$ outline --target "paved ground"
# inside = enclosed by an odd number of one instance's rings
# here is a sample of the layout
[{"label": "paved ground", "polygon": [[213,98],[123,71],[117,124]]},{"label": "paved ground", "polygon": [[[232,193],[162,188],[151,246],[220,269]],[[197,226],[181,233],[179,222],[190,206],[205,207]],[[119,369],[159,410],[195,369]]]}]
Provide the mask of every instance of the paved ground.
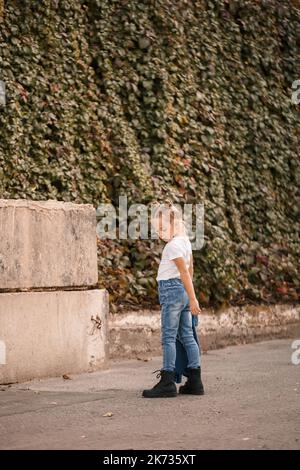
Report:
[{"label": "paved ground", "polygon": [[[209,449],[300,449],[300,367],[291,363],[292,341],[286,339],[232,347],[209,352],[203,356],[203,379],[207,395],[196,397],[180,396],[170,399],[146,399],[141,397],[141,390],[155,383],[155,374],[150,373],[160,367],[160,358],[153,358],[146,362],[135,360],[112,363],[110,369],[96,373],[73,376],[71,381],[60,378],[34,381],[9,387],[0,387],[0,449]],[[113,416],[102,416],[110,412]]]}]

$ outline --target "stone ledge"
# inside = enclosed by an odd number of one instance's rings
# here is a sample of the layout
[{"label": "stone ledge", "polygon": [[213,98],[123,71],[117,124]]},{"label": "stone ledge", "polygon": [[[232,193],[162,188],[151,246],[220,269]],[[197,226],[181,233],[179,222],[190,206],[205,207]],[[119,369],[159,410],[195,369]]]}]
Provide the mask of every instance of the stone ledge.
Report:
[{"label": "stone ledge", "polygon": [[[268,339],[290,337],[300,337],[300,304],[278,304],[268,306],[264,305],[258,306],[249,305],[238,307],[231,307],[216,313],[212,310],[204,310],[199,317],[198,333],[200,337],[202,350],[215,349],[229,345],[253,342]],[[140,311],[130,311],[125,313],[109,314],[109,333],[110,337],[109,354],[111,358],[130,358],[161,354],[160,333],[160,310],[144,310]]]}]

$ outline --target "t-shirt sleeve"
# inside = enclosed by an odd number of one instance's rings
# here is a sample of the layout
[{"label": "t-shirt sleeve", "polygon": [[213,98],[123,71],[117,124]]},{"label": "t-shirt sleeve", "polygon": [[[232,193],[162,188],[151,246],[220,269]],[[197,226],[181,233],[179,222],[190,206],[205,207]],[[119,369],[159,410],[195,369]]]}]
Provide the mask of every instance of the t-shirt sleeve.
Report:
[{"label": "t-shirt sleeve", "polygon": [[186,251],[183,245],[177,242],[174,242],[172,243],[166,247],[166,250],[165,255],[166,259],[171,260],[180,257],[184,257]]}]

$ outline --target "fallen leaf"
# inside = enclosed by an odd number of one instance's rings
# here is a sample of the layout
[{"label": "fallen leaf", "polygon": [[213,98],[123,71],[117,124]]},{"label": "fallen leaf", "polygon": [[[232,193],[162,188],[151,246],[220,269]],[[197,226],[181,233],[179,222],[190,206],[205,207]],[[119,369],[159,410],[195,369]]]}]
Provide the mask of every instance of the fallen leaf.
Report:
[{"label": "fallen leaf", "polygon": [[104,417],[109,417],[113,416],[113,413],[112,412],[108,412],[102,415]]},{"label": "fallen leaf", "polygon": [[66,374],[65,374],[62,376],[64,380],[72,380],[70,376]]}]

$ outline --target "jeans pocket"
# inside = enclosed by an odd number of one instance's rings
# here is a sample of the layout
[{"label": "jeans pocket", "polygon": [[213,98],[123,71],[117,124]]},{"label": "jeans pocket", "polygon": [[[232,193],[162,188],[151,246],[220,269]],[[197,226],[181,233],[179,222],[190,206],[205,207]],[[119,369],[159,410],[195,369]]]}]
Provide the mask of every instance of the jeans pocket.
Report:
[{"label": "jeans pocket", "polygon": [[165,292],[159,292],[159,302],[161,306],[162,304],[167,302],[168,298],[167,293]]},{"label": "jeans pocket", "polygon": [[184,294],[184,288],[181,286],[173,286],[172,288],[168,289],[168,298],[171,303],[174,303],[183,302]]},{"label": "jeans pocket", "polygon": [[159,301],[160,305],[165,304],[177,305],[182,303],[183,305],[184,303],[184,297],[185,291],[183,287],[179,286],[175,285],[177,286],[173,286],[163,289],[162,288],[159,292]]}]

